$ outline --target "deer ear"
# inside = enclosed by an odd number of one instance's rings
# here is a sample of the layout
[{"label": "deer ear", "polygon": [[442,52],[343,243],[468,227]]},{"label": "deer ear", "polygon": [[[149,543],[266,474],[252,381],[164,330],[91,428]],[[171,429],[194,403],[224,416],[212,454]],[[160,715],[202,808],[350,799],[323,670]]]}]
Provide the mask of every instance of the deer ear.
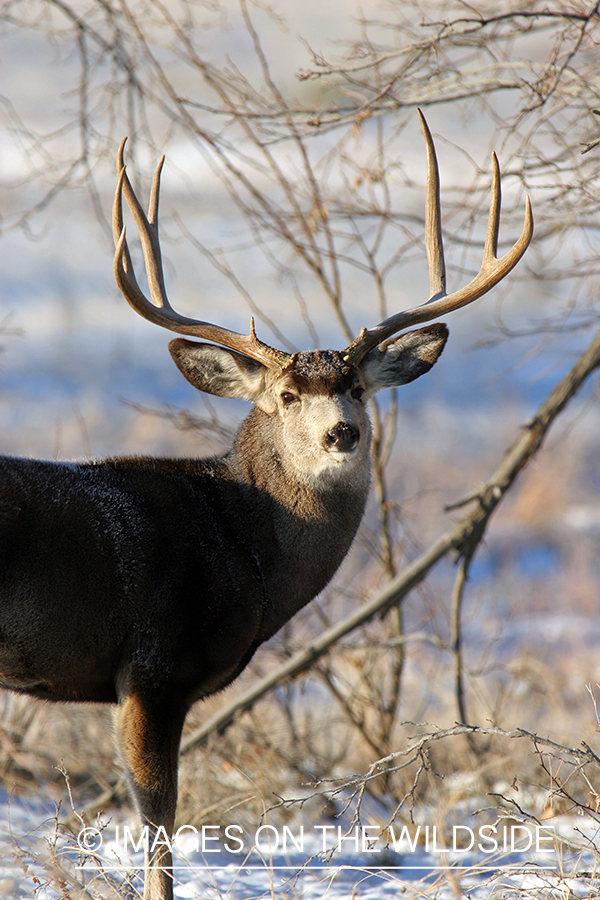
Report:
[{"label": "deer ear", "polygon": [[448,335],[448,327],[442,323],[436,323],[418,330],[404,333],[397,338],[387,342],[368,353],[361,366],[367,392],[373,394],[382,388],[399,386],[410,382],[429,371],[438,359],[445,345]]},{"label": "deer ear", "polygon": [[187,380],[200,391],[227,398],[238,398],[256,402],[265,389],[265,377],[268,370],[264,365],[238,352],[215,345],[199,343],[179,338],[169,342],[169,350],[176,365]]}]

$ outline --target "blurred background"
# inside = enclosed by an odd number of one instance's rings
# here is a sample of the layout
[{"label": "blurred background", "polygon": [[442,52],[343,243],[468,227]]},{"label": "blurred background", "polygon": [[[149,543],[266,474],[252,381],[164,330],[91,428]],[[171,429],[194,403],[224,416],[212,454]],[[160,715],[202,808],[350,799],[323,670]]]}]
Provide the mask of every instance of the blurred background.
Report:
[{"label": "blurred background", "polygon": [[[532,198],[537,232],[524,260],[492,294],[450,317],[450,343],[433,372],[372,408],[376,432],[373,495],[361,533],[333,585],[267,646],[227,694],[193,710],[188,731],[380,589],[464,513],[445,511],[484,484],[545,398],[591,342],[597,328],[600,237],[600,94],[598,9],[583,2],[531,3],[348,3],[163,0],[6,0],[0,4],[0,343],[0,450],[3,454],[65,459],[136,453],[202,455],[224,451],[246,407],[196,394],[171,364],[166,335],[131,311],[114,286],[110,219],[118,144],[126,135],[128,172],[140,197],[148,197],[151,175],[162,154],[161,237],[169,298],[179,312],[244,332],[252,315],[260,338],[285,350],[345,345],[361,328],[428,299],[424,238],[425,155],[416,107],[423,109],[435,138],[441,174],[444,235],[450,291],[469,281],[479,269],[486,227],[493,149],[503,170],[500,253],[521,234],[526,194]],[[299,797],[308,782],[361,770],[407,741],[407,721],[449,726],[459,719],[548,734],[569,746],[598,742],[594,694],[598,689],[600,499],[598,385],[592,376],[567,406],[537,456],[506,495],[470,565],[467,587],[457,595],[454,560],[450,555],[400,605],[339,643],[308,672],[276,689],[223,733],[213,733],[183,758],[181,813],[186,822],[216,808],[223,821],[253,820],[276,793]],[[4,784],[57,796],[65,785],[50,764],[59,752],[86,808],[127,802],[113,757],[108,711],[55,708],[3,697]],[[475,787],[423,774],[418,798],[452,807],[459,795],[520,778],[541,790],[539,763],[509,747],[463,741],[435,756],[436,773],[476,773]],[[393,811],[416,776],[410,769],[380,778],[369,790]],[[128,221],[129,240],[141,285],[144,269],[133,224]],[[583,781],[581,804],[595,807]]]}]

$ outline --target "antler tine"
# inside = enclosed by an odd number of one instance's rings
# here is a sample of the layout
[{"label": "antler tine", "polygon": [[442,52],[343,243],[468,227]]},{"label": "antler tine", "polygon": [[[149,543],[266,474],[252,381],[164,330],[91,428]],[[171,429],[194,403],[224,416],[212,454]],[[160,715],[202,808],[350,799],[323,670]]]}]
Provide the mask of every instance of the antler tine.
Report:
[{"label": "antler tine", "polygon": [[[164,280],[158,229],[158,214],[161,173],[165,157],[160,160],[153,177],[148,216],[144,212],[127,176],[124,161],[125,138],[119,148],[117,159],[118,179],[113,206],[113,232],[115,244],[114,273],[117,284],[126,300],[136,312],[149,321],[177,333],[204,338],[240,352],[275,370],[282,369],[291,362],[292,357],[284,352],[265,344],[256,337],[253,318],[250,324],[250,334],[243,335],[210,323],[185,317],[174,311],[167,297]],[[123,218],[122,199],[123,193],[132,214],[140,236],[152,303],[148,300],[140,288],[136,279],[127,242]]]},{"label": "antler tine", "polygon": [[439,169],[433,139],[427,123],[420,109],[418,110],[426,145],[427,173],[426,194],[425,229],[425,238],[430,280],[430,296],[446,295],[446,275],[441,224],[441,209]]},{"label": "antler tine", "polygon": [[413,309],[401,312],[385,320],[372,329],[362,329],[359,335],[343,352],[349,362],[357,364],[374,348],[402,329],[432,320],[469,304],[485,294],[497,284],[516,266],[528,247],[533,234],[533,218],[530,200],[526,198],[524,225],[521,235],[510,250],[498,260],[497,251],[501,204],[500,170],[497,158],[493,153],[493,168],[489,217],[482,263],[478,274],[468,285],[450,294],[446,294],[445,283],[445,268],[441,228],[439,181],[439,172],[432,138],[423,114],[419,110],[427,151],[426,226],[426,248],[429,265],[431,297],[427,303]]}]

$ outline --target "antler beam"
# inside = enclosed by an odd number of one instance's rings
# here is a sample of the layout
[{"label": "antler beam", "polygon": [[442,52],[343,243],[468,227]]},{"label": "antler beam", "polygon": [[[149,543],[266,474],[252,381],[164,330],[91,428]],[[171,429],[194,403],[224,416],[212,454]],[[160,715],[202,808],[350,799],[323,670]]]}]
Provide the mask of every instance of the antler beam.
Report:
[{"label": "antler beam", "polygon": [[357,365],[371,350],[399,331],[417,324],[432,320],[469,304],[489,291],[497,284],[516,266],[530,243],[533,232],[533,219],[530,201],[526,199],[524,226],[520,237],[509,251],[498,260],[497,250],[501,202],[500,171],[497,157],[493,153],[493,170],[489,218],[482,263],[479,273],[468,285],[450,294],[446,294],[446,275],[441,227],[441,212],[438,165],[432,136],[422,112],[418,110],[426,143],[427,165],[425,236],[430,278],[431,298],[427,303],[415,308],[401,312],[385,320],[370,330],[363,328],[359,335],[343,352],[348,362]]},{"label": "antler beam", "polygon": [[[252,318],[249,335],[243,335],[210,323],[185,317],[174,311],[167,297],[165,288],[158,229],[158,214],[161,172],[165,157],[161,159],[153,176],[148,215],[144,211],[129,181],[124,164],[124,152],[125,140],[120,144],[117,160],[118,181],[113,206],[113,234],[115,243],[114,272],[117,283],[126,300],[138,314],[153,323],[177,333],[208,339],[218,344],[238,351],[272,369],[282,369],[291,362],[292,357],[284,352],[266,345],[256,337]],[[140,236],[152,303],[148,300],[140,288],[136,279],[127,243],[123,217],[122,201],[123,193],[132,214]]]}]

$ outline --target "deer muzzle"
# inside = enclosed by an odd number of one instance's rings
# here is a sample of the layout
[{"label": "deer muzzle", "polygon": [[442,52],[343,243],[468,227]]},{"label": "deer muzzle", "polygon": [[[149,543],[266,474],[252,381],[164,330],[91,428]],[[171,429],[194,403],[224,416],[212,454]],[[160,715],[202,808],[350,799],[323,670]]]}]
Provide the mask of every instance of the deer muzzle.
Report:
[{"label": "deer muzzle", "polygon": [[360,433],[357,427],[349,423],[342,421],[333,426],[326,434],[324,443],[327,450],[330,451],[344,453],[350,452],[355,449],[358,444],[360,437]]}]

